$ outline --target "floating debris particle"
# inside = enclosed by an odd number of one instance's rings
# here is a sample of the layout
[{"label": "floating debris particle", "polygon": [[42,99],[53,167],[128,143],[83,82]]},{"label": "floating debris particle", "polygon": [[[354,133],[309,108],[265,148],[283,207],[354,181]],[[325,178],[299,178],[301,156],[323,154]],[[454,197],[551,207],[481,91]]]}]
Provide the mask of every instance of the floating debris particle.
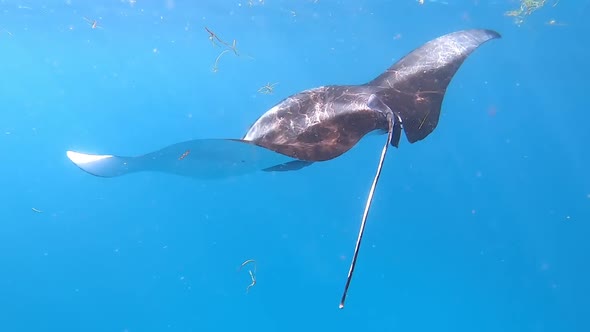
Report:
[{"label": "floating debris particle", "polygon": [[186,150],[178,159],[179,160],[181,160],[185,158],[190,154],[190,150]]},{"label": "floating debris particle", "polygon": [[264,94],[272,94],[274,90],[274,86],[278,84],[278,82],[276,83],[269,83],[259,89],[258,90],[259,93]]},{"label": "floating debris particle", "polygon": [[229,52],[229,50],[224,50],[218,55],[213,66],[212,70],[215,74],[217,72],[219,68],[218,65],[221,58],[226,52]]},{"label": "floating debris particle", "polygon": [[228,49],[222,51],[217,57],[214,65],[212,71],[217,72],[219,68],[219,62],[221,58],[225,53],[229,51],[233,51],[236,56],[240,56],[237,49],[237,40],[233,40],[232,45],[222,40],[216,33],[209,29],[210,28],[205,27],[205,29],[209,34],[208,38],[211,42],[213,46],[224,46]]},{"label": "floating debris particle", "polygon": [[239,269],[241,270],[241,268],[249,264],[253,264],[254,266],[253,271],[251,270],[248,271],[251,278],[251,284],[247,286],[246,293],[248,293],[250,288],[256,285],[256,261],[252,259],[249,259],[242,263]]},{"label": "floating debris particle", "polygon": [[89,24],[92,29],[102,28],[102,26],[100,26],[98,21],[94,19],[90,19],[86,17],[83,17],[84,20]]}]

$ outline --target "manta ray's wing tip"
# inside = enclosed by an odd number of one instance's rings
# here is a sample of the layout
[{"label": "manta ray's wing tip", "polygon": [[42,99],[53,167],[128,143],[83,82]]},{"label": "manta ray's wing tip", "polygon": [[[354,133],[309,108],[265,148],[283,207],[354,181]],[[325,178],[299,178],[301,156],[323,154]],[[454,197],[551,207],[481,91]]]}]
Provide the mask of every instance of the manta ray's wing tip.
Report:
[{"label": "manta ray's wing tip", "polygon": [[105,177],[109,177],[118,176],[130,172],[129,158],[121,157],[117,157],[113,155],[105,155],[87,154],[68,150],[66,153],[67,157],[78,167],[86,172],[96,176]]},{"label": "manta ray's wing tip", "polygon": [[487,35],[493,38],[501,38],[502,36],[499,32],[493,29],[472,29],[471,31],[475,32],[476,33],[482,33]]},{"label": "manta ray's wing tip", "polygon": [[486,35],[486,39],[490,40],[493,39],[501,39],[502,37],[502,35],[497,31],[490,29],[482,29],[481,31]]},{"label": "manta ray's wing tip", "polygon": [[66,153],[67,157],[75,164],[77,165],[93,163],[106,159],[114,157],[111,155],[98,155],[86,154],[68,150]]}]

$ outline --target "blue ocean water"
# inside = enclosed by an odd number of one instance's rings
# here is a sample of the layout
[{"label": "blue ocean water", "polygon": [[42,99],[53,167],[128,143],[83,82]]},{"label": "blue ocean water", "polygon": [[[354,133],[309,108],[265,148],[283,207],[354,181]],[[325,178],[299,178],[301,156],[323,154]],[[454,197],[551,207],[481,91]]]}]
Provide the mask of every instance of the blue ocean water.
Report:
[{"label": "blue ocean water", "polygon": [[[0,152],[2,156],[0,203],[0,332],[41,331],[448,331],[590,331],[590,243],[590,189],[587,112],[590,0],[547,2],[518,24],[505,12],[520,8],[517,0],[384,1],[320,0],[118,1],[0,1]],[[371,80],[411,50],[443,34],[467,28],[485,28],[499,31],[503,38],[486,43],[467,59],[448,87],[438,128],[424,140],[410,145],[403,136],[399,149],[390,149],[377,190],[345,309],[338,309],[365,201],[385,137],[369,135],[344,156],[294,172],[252,174],[221,180],[198,180],[151,172],[102,179],[81,171],[65,157],[67,150],[136,156],[187,139],[241,137],[260,115],[287,96],[309,88],[330,84],[360,84]],[[212,70],[223,48],[212,44],[205,26],[227,42],[235,40],[239,56],[227,51]],[[250,258],[256,260],[256,285],[246,292],[251,276],[239,265]],[[271,94],[259,93],[260,87],[277,82]]]}]

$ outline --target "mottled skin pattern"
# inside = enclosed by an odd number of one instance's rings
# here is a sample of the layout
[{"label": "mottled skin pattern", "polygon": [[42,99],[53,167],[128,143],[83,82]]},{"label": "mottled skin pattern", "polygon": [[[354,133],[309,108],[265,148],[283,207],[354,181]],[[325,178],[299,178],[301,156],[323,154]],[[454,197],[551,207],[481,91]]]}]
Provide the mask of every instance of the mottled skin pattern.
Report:
[{"label": "mottled skin pattern", "polygon": [[387,132],[388,126],[385,114],[371,110],[367,106],[367,100],[371,94],[370,89],[356,86],[326,86],[308,90],[289,97],[263,115],[251,128],[244,139],[253,141],[257,144],[301,160],[312,161],[328,160],[337,157],[352,147],[367,133],[377,129]]},{"label": "mottled skin pattern", "polygon": [[352,148],[363,136],[377,129],[386,134],[390,127],[385,115],[381,111],[368,108],[367,103],[370,95],[374,94],[390,108],[401,122],[404,131],[409,142],[413,143],[428,136],[437,126],[444,94],[451,80],[465,59],[479,46],[489,40],[501,37],[496,32],[488,30],[467,30],[448,34],[428,42],[407,55],[374,80],[362,85],[343,85],[323,86],[298,93],[285,99],[261,116],[252,126],[243,138],[256,144],[303,161],[323,161],[335,158]]}]

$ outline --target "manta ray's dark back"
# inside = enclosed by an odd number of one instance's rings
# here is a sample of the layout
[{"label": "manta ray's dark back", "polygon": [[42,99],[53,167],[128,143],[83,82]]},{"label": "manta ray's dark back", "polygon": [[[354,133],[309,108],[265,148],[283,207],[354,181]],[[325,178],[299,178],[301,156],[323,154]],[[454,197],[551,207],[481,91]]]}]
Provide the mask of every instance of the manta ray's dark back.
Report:
[{"label": "manta ray's dark back", "polygon": [[451,80],[467,57],[480,46],[487,41],[501,37],[499,33],[491,30],[479,29],[460,31],[441,36],[424,44],[411,52],[401,59],[379,76],[365,85],[378,88],[375,94],[401,118],[403,129],[409,142],[413,143],[427,137],[436,127],[438,123],[443,99],[447,88]]},{"label": "manta ray's dark back", "polygon": [[[429,41],[411,52],[370,82],[358,85],[328,85],[306,90],[287,97],[259,117],[243,137],[243,141],[248,141],[281,154],[309,163],[333,159],[350,150],[369,132],[378,131],[385,133],[392,129],[391,144],[397,147],[403,130],[409,142],[413,143],[426,137],[435,129],[438,123],[443,99],[450,82],[467,57],[482,44],[492,39],[501,37],[498,33],[490,30],[474,29],[450,33]],[[390,111],[396,118],[393,123],[386,117]],[[287,170],[296,169],[287,166]]]}]

